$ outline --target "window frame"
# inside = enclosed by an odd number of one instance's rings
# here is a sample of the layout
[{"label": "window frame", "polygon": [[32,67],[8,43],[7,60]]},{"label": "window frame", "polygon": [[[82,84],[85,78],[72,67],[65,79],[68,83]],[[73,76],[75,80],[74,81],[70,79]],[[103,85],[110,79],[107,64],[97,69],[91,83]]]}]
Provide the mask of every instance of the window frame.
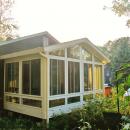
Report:
[{"label": "window frame", "polygon": [[[48,83],[49,83],[49,89],[48,90],[49,90],[49,94],[50,96],[64,95],[65,94],[65,90],[66,88],[65,88],[65,83],[66,81],[65,81],[65,74],[66,72],[65,72],[65,60],[64,59],[53,58],[53,57],[49,58],[49,67],[48,68],[49,68],[49,80],[48,80]],[[56,92],[57,94],[51,94],[52,92],[51,92],[51,60],[56,60],[57,63],[56,66],[57,68],[59,68],[59,67],[57,67],[58,65],[57,64],[58,64],[58,61],[63,61],[63,64],[64,64],[64,93],[60,93],[60,94],[58,92]],[[56,87],[57,91],[60,90],[58,89],[58,86]],[[58,77],[58,71],[56,73],[57,73],[57,77]],[[57,80],[57,85],[59,81]],[[58,70],[58,69],[57,70]]]},{"label": "window frame", "polygon": [[[19,94],[20,88],[20,79],[19,74],[20,76],[20,70],[19,61],[14,61],[10,62],[5,62],[4,65],[4,92],[7,93]],[[7,64],[13,64],[14,63],[18,63],[18,92],[10,92],[6,91],[6,83],[7,81],[6,76],[6,70],[7,72],[6,68]]]},{"label": "window frame", "polygon": [[[33,59],[22,60],[21,63],[21,68],[22,66],[21,71],[21,94],[25,95],[36,96],[41,96],[42,95],[41,90],[42,90],[41,87],[41,77],[42,79],[41,74],[41,58],[31,58]],[[40,76],[39,74],[40,78],[39,80],[40,80],[39,86],[40,85],[39,89],[40,88],[39,92],[40,90],[39,95],[37,95],[31,94],[31,87],[32,89],[31,83],[31,79],[29,79],[29,82],[30,83],[29,86],[30,84],[29,89],[29,94],[25,93],[23,93],[23,62],[29,62],[29,78],[31,77],[31,61],[35,60],[40,60],[40,65],[39,63],[40,67]]]}]

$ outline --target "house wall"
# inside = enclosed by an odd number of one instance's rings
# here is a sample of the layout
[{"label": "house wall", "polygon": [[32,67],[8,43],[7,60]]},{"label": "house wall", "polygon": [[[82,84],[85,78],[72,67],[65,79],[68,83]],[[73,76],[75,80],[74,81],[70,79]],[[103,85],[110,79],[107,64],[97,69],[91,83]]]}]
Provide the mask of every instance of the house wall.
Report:
[{"label": "house wall", "polygon": [[[5,92],[4,90],[4,107],[5,109],[24,114],[40,118],[44,119],[48,119],[54,116],[55,115],[63,113],[63,112],[66,113],[70,112],[71,110],[83,106],[84,102],[84,96],[87,96],[92,95],[94,98],[98,92],[99,94],[103,92],[102,89],[95,90],[95,81],[94,83],[95,78],[95,74],[94,70],[96,65],[97,65],[101,66],[102,70],[102,78],[103,78],[104,65],[100,62],[94,61],[94,56],[92,53],[92,61],[88,61],[79,59],[69,58],[67,56],[67,48],[65,48],[65,55],[64,57],[51,55],[50,56],[48,52],[45,56],[42,52],[39,52],[39,54],[33,54],[22,56],[18,55],[20,56],[13,58],[9,58],[5,60],[4,69],[6,64],[6,63],[19,62],[19,89],[19,93],[13,93]],[[40,59],[41,61],[41,95],[39,96],[30,95],[26,94],[22,94],[22,61],[31,60],[33,59]],[[65,92],[64,94],[54,95],[50,95],[50,60],[52,59],[60,60],[64,61],[65,65],[65,76],[64,74],[65,80]],[[70,61],[79,63],[80,75],[80,91],[75,93],[68,93],[68,62]],[[93,72],[92,70],[93,76],[93,90],[91,91],[84,91],[84,78],[83,74],[84,72],[83,67],[84,69],[84,63],[89,64],[93,65],[92,66]],[[37,100],[42,102],[42,107],[40,108],[22,104],[22,100],[23,98]],[[51,101],[57,100],[60,99],[65,99],[65,104],[63,105],[58,106],[50,108],[49,103]],[[20,99],[20,103],[18,103],[8,102],[6,99],[7,96],[19,98]],[[80,99],[78,102],[72,103],[68,103],[68,98],[72,98],[74,97],[80,97]],[[99,79],[102,80],[102,85],[103,87],[104,79]]]},{"label": "house wall", "polygon": [[[102,89],[96,89],[96,84],[95,80],[96,76],[95,69],[96,66],[101,66],[101,73],[100,75],[101,77],[97,79],[101,81],[101,84],[99,84],[103,87],[104,81],[104,67],[103,63],[95,61],[94,60],[94,56],[92,53],[92,61],[88,61],[79,59],[69,58],[67,56],[67,48],[64,48],[65,54],[65,56],[63,56],[49,55],[49,51],[48,54],[48,66],[50,67],[50,61],[51,59],[58,60],[63,60],[65,64],[65,92],[64,94],[54,95],[50,95],[50,69],[48,71],[48,102],[57,100],[61,99],[65,99],[65,101],[64,105],[60,105],[53,107],[47,106],[49,107],[48,110],[49,118],[53,117],[54,116],[59,114],[71,112],[73,109],[82,107],[85,102],[84,101],[84,96],[88,96],[92,95],[92,97],[95,97],[97,93],[98,94],[103,94],[103,88]],[[68,62],[70,61],[79,63],[80,71],[80,90],[79,92],[71,93],[68,92]],[[88,91],[84,91],[84,63],[93,65],[92,66],[93,84],[93,90]],[[72,98],[70,97],[80,97],[80,101],[73,103],[68,103],[68,98]]]},{"label": "house wall", "polygon": [[[46,119],[48,115],[47,112],[47,80],[46,72],[47,70],[47,61],[46,57],[44,57],[39,54],[35,54],[31,55],[28,55],[20,57],[10,58],[12,59],[6,59],[4,65],[4,69],[7,63],[19,62],[19,92],[17,93],[6,92],[4,86],[4,109],[20,113],[36,117],[44,119]],[[41,74],[40,72],[41,78],[41,83],[40,81],[41,87],[41,92],[40,90],[41,95],[40,96],[24,94],[22,92],[22,62],[25,61],[32,60],[34,59],[40,59],[41,61]],[[28,105],[24,105],[22,101],[22,99],[26,99],[33,100],[41,101],[41,107],[36,107]],[[11,102],[7,101],[6,98],[8,97],[13,97],[19,98],[20,102],[19,103]],[[5,87],[5,82],[4,85]]]}]

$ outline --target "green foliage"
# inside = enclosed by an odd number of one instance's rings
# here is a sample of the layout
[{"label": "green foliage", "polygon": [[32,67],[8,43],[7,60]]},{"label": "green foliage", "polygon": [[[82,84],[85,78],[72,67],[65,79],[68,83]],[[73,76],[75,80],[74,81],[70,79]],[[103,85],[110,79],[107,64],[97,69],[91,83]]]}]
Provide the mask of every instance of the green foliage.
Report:
[{"label": "green foliage", "polygon": [[21,118],[15,118],[17,119],[13,118],[5,117],[1,117],[0,120],[0,130],[45,130],[45,125],[41,122],[34,122],[30,120]]},{"label": "green foliage", "polygon": [[102,104],[101,100],[94,99],[92,100],[87,100],[87,101],[83,108],[81,109],[77,109],[68,114],[64,114],[59,116],[53,117],[52,120],[50,120],[49,128],[55,130],[73,130],[77,129],[84,130],[94,129],[98,128],[97,123],[97,122],[101,122],[103,121],[103,117]]},{"label": "green foliage", "polygon": [[130,117],[128,116],[122,116],[122,130],[130,130]]},{"label": "green foliage", "polygon": [[[115,77],[115,71],[120,68],[121,65],[129,61],[130,61],[129,56],[130,58],[130,46],[129,41],[130,43],[130,38],[128,37],[124,37],[119,39],[118,39],[114,41],[109,41],[102,47],[100,47],[100,48],[105,55],[106,53],[106,55],[110,60],[111,61],[107,66],[106,64],[106,68],[108,68],[111,73],[111,79],[112,79],[111,81],[112,83],[115,78],[114,75]],[[128,64],[126,64],[126,68],[127,66],[128,65],[130,66],[130,64]],[[105,71],[106,73],[106,70]]]}]

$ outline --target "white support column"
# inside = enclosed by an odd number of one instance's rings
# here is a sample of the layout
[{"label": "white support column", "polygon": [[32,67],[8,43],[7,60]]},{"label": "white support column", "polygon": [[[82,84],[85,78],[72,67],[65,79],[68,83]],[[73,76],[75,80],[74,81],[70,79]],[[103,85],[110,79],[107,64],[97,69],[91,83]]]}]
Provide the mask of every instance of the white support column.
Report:
[{"label": "white support column", "polygon": [[45,104],[44,101],[45,97],[44,99],[44,88],[43,90],[44,84],[44,78],[43,80],[44,74],[43,75],[44,71],[44,68],[43,70],[44,65],[44,61],[43,60],[45,59],[41,58],[41,66],[40,64],[41,68],[40,67],[41,71],[40,70],[41,74],[40,72],[41,78],[41,82],[40,86],[41,88],[41,92],[40,92],[42,99],[42,113],[43,115],[42,115],[44,119],[44,104]]},{"label": "white support column", "polygon": [[93,81],[93,97],[95,97],[95,86],[96,88],[95,83],[95,72],[94,74],[95,68],[94,59],[94,55],[92,53],[92,69]]},{"label": "white support column", "polygon": [[83,100],[84,88],[84,81],[83,78],[84,80],[84,75],[83,71],[84,67],[83,68],[83,63],[84,62],[80,61],[80,94],[81,92],[80,100],[81,104],[83,104]]},{"label": "white support column", "polygon": [[47,98],[46,96],[47,100],[46,98],[47,102],[46,100],[46,106],[47,110],[46,108],[47,117],[46,120],[47,118],[47,123],[49,123],[49,103],[50,89],[50,60],[48,57],[46,60],[46,72],[47,76],[46,74],[47,78],[46,77],[47,83],[46,85],[47,89],[46,87]]},{"label": "white support column", "polygon": [[48,75],[48,68],[49,70],[48,59],[46,57],[42,57],[41,60],[41,89],[42,103],[42,107],[43,119],[46,119],[46,121],[49,121],[48,112],[49,106],[49,104],[48,99],[49,101],[48,96],[48,82],[49,84]]},{"label": "white support column", "polygon": [[[19,93],[21,96],[22,92],[22,61],[19,61]],[[22,104],[22,99],[20,95],[20,99],[18,100],[20,100],[20,104]]]},{"label": "white support column", "polygon": [[104,75],[104,65],[102,65],[102,88],[104,93],[104,78],[105,80]]},{"label": "white support column", "polygon": [[65,101],[65,105],[67,105],[67,101],[68,89],[68,66],[67,53],[67,48],[65,48],[65,94],[66,96]]}]

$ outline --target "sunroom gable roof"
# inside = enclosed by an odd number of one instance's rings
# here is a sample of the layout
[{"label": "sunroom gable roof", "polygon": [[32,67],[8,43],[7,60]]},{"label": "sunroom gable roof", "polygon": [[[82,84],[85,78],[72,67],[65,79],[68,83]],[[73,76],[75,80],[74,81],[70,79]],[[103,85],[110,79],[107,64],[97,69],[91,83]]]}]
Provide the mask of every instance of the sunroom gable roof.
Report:
[{"label": "sunroom gable roof", "polygon": [[87,50],[91,51],[92,53],[100,59],[101,59],[101,61],[105,64],[110,62],[110,60],[96,47],[90,40],[86,38],[81,38],[83,39],[79,39],[71,41],[70,41],[55,45],[49,46],[44,48],[46,52],[47,51],[52,51],[57,50],[63,48],[61,49],[65,48],[72,47],[79,44],[84,44]]}]

